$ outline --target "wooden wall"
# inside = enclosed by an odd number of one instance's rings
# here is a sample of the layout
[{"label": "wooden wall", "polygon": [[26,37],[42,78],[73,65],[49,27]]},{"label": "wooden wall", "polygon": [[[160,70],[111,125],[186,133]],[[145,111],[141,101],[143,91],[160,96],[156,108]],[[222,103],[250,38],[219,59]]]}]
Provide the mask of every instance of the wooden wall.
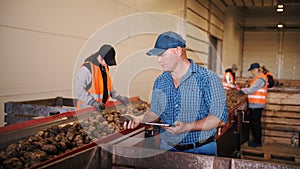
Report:
[{"label": "wooden wall", "polygon": [[277,89],[269,90],[267,94],[267,103],[262,115],[263,139],[265,143],[274,143],[291,144],[291,138],[294,134],[299,141],[300,123],[300,90],[293,88],[283,87]]},{"label": "wooden wall", "polygon": [[[214,60],[218,60],[215,65],[212,65],[214,70],[219,70],[218,68],[222,67],[220,63],[222,55],[222,43],[224,31],[225,13],[226,8],[224,4],[220,1],[216,0],[208,1],[210,0],[186,0],[185,9],[185,18],[187,23],[186,28],[186,36],[187,44],[189,48],[188,52],[188,56],[193,59],[197,63],[206,67],[209,65],[209,57],[216,53],[218,54]],[[218,40],[218,44],[212,44],[211,41],[211,35]]]}]

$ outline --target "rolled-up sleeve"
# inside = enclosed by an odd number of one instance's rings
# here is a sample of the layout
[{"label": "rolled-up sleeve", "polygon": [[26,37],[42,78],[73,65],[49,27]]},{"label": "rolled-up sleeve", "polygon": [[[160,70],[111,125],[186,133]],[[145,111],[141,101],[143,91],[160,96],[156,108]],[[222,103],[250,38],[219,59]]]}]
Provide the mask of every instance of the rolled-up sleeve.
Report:
[{"label": "rolled-up sleeve", "polygon": [[208,88],[205,93],[206,97],[207,104],[209,108],[209,114],[211,114],[217,117],[222,121],[226,123],[228,119],[228,110],[226,102],[226,97],[221,80],[220,79],[216,74],[210,71],[209,70],[208,77],[209,77]]}]

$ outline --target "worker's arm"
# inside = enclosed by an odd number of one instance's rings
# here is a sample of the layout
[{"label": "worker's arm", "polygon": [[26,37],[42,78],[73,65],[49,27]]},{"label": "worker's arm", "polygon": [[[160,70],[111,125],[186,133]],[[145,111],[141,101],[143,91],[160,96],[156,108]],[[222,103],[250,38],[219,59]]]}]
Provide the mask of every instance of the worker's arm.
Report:
[{"label": "worker's arm", "polygon": [[258,79],[257,79],[251,87],[247,88],[242,88],[241,90],[246,94],[252,94],[256,91],[264,87],[266,83],[266,81],[264,79],[260,78]]},{"label": "worker's arm", "polygon": [[75,89],[78,99],[81,100],[86,103],[92,102],[94,99],[90,94],[89,92],[88,94],[86,87],[87,89],[88,84],[90,84],[92,80],[91,73],[89,69],[87,67],[83,66],[79,69],[78,75],[77,73],[76,80]]},{"label": "worker's arm", "polygon": [[198,120],[194,122],[187,122],[189,123],[181,122],[175,122],[173,126],[169,127],[162,127],[173,134],[177,134],[189,132],[195,131],[206,130],[210,130],[222,126],[226,124],[223,122],[215,116],[214,115],[210,115],[200,120]]}]

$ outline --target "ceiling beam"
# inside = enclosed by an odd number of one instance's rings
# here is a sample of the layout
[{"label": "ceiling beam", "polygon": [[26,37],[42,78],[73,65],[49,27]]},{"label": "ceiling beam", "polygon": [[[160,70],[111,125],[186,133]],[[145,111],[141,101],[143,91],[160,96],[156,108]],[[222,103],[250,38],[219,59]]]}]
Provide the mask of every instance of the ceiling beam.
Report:
[{"label": "ceiling beam", "polygon": [[243,6],[246,7],[245,1],[243,0],[242,0]]},{"label": "ceiling beam", "polygon": [[236,4],[235,0],[232,0],[232,1],[235,7],[236,5],[237,7],[237,2]]},{"label": "ceiling beam", "polygon": [[254,0],[255,4],[255,6],[261,7],[262,5],[262,1],[260,0]]}]

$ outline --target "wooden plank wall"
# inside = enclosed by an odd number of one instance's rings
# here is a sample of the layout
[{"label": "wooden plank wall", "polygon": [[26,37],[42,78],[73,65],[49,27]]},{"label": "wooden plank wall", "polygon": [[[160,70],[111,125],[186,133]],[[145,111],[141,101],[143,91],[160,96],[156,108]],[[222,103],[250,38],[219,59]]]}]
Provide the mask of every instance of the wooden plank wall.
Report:
[{"label": "wooden plank wall", "polygon": [[265,143],[274,143],[291,144],[291,138],[294,134],[299,141],[300,123],[300,89],[285,90],[288,88],[282,88],[282,90],[277,89],[275,90],[269,90],[267,96],[267,104],[264,110],[262,115],[263,139]]}]

